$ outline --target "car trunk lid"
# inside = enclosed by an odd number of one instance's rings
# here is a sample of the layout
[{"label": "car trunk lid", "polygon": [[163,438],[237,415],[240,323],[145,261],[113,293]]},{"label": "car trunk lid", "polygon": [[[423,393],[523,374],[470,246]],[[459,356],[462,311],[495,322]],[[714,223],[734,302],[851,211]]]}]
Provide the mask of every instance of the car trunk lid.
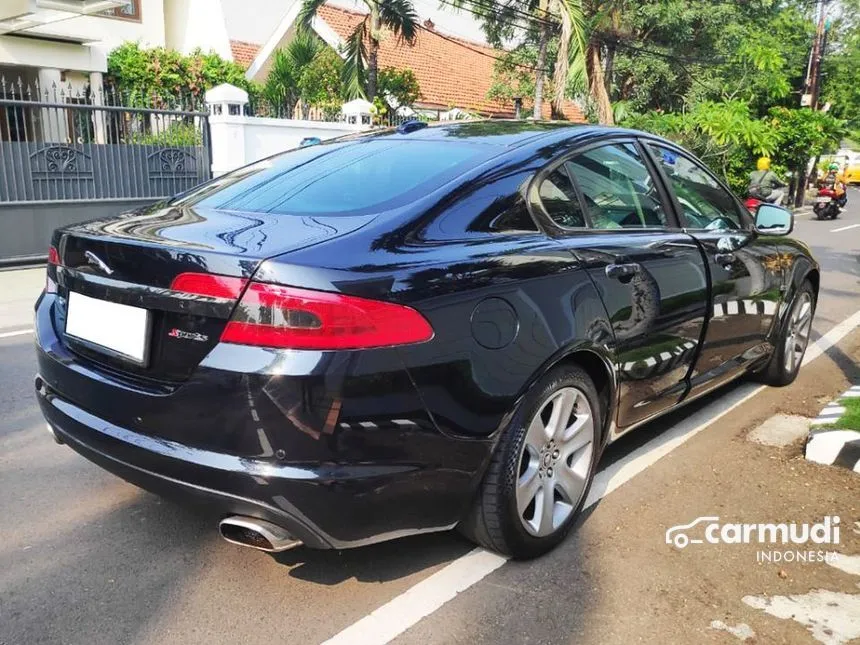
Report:
[{"label": "car trunk lid", "polygon": [[[374,216],[294,216],[155,206],[126,215],[68,227],[55,233],[53,244],[57,249],[60,265],[57,270],[59,297],[54,316],[57,330],[67,330],[70,291],[119,305],[147,310],[147,330],[129,333],[145,333],[146,352],[143,360],[133,360],[89,339],[64,334],[64,343],[83,359],[127,377],[172,382],[184,380],[217,343],[245,283],[265,259],[307,247],[349,233],[369,222]],[[171,288],[179,275],[188,273],[225,277],[231,288],[215,297]],[[78,307],[82,299],[78,297],[71,307]]]}]

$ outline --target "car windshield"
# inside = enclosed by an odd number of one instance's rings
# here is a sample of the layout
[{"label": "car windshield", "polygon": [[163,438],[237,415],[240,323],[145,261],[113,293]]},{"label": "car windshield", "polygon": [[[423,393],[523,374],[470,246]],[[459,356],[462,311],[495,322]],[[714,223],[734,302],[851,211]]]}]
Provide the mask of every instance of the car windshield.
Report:
[{"label": "car windshield", "polygon": [[489,157],[490,147],[462,142],[407,141],[382,138],[365,141],[334,142],[330,144],[308,146],[241,168],[176,199],[172,204],[227,210],[297,215],[337,214],[352,215],[394,208],[435,189],[462,173],[464,169]]}]

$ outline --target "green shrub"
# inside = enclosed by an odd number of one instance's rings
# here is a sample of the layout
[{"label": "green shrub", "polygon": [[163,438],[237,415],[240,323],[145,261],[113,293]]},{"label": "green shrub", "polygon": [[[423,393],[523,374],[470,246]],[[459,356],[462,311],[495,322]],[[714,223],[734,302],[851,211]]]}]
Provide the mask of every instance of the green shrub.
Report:
[{"label": "green shrub", "polygon": [[128,143],[146,145],[150,145],[166,147],[190,147],[199,146],[203,144],[202,134],[197,126],[192,123],[187,123],[177,122],[172,124],[164,130],[158,132],[144,133],[135,133],[130,136]]}]

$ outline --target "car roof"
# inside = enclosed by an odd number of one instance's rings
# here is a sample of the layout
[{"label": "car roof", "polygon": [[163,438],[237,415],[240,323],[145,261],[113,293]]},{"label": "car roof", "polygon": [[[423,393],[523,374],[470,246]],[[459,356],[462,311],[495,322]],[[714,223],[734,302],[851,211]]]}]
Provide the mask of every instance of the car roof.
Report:
[{"label": "car roof", "polygon": [[415,129],[393,128],[340,138],[341,141],[348,139],[364,140],[393,137],[417,141],[458,141],[471,144],[481,144],[509,148],[514,148],[547,139],[555,141],[563,139],[600,137],[614,134],[623,135],[639,135],[643,134],[632,130],[588,124],[574,124],[562,121],[504,120],[490,120],[460,121],[437,123]]}]

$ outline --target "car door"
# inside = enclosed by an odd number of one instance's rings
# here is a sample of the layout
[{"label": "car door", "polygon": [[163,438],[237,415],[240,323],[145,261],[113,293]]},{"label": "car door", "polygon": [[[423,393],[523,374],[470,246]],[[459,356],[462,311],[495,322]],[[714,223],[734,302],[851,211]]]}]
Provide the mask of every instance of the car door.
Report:
[{"label": "car door", "polygon": [[712,287],[712,302],[709,310],[705,336],[699,357],[691,375],[691,397],[737,376],[753,362],[769,351],[767,340],[776,319],[778,307],[782,297],[783,272],[777,239],[754,233],[751,217],[735,197],[703,165],[674,147],[648,140],[645,144],[659,167],[672,194],[683,226],[700,244],[707,258]]},{"label": "car door", "polygon": [[679,228],[673,219],[669,200],[650,168],[643,152],[633,140],[616,140],[581,149],[552,165],[535,179],[532,201],[549,222],[549,231],[583,264],[601,296],[613,328],[620,395],[616,424],[620,431],[677,403],[686,391],[686,381],[703,330],[707,305],[707,278],[704,260],[696,242]]}]

